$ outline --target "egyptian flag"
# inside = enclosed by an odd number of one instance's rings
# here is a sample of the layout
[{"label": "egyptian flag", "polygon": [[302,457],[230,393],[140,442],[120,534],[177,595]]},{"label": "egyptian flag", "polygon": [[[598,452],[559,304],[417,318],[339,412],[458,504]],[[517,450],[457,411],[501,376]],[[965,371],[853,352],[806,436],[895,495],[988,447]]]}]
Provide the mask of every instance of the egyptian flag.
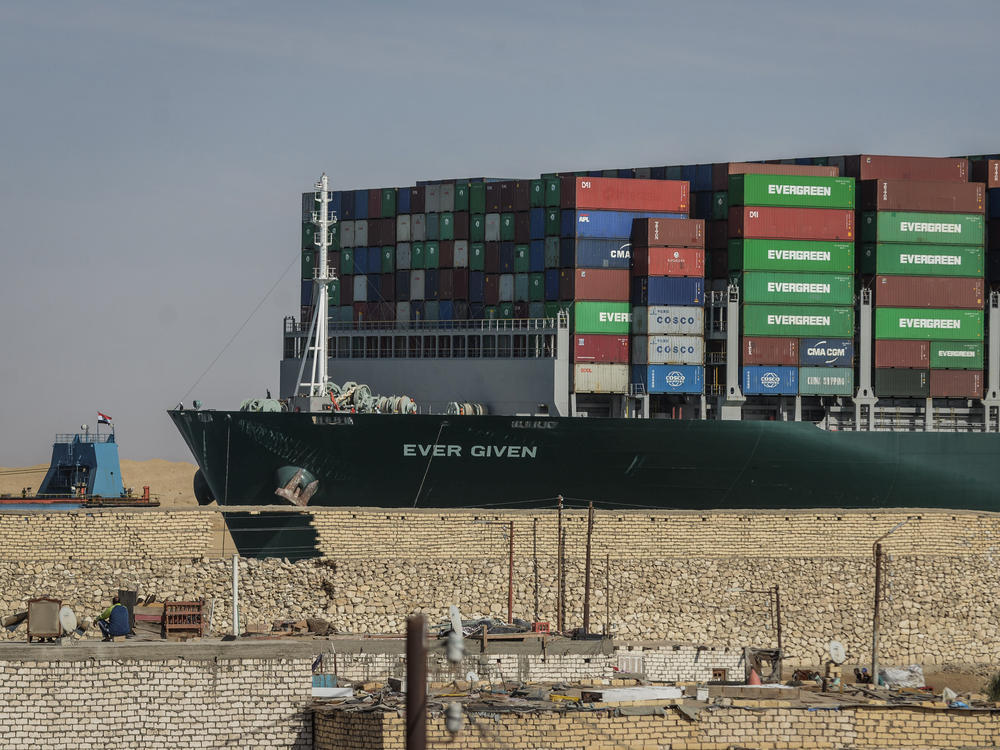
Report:
[{"label": "egyptian flag", "polygon": [[112,419],[110,416],[98,411],[98,424],[103,424],[112,425]]}]

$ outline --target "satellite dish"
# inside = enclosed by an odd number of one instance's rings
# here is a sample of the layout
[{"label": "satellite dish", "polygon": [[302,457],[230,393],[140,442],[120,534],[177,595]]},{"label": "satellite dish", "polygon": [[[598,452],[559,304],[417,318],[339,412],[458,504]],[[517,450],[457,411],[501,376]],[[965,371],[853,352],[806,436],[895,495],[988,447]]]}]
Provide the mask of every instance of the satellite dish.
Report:
[{"label": "satellite dish", "polygon": [[842,664],[846,659],[846,652],[844,646],[838,641],[834,640],[829,643],[828,649],[833,662],[838,665]]},{"label": "satellite dish", "polygon": [[476,682],[478,680],[478,676],[474,671],[469,671],[465,676],[465,681],[472,683]]},{"label": "satellite dish", "polygon": [[60,608],[58,615],[61,626],[64,633],[69,633],[76,630],[78,623],[75,615],[69,606],[65,605]]}]

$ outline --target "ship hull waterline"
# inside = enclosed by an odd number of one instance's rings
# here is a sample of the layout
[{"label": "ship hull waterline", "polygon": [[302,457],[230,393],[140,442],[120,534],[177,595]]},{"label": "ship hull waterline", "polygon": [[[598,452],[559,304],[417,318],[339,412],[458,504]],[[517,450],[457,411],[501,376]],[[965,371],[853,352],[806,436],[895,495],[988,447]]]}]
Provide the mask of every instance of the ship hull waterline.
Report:
[{"label": "ship hull waterline", "polygon": [[[283,504],[275,491],[289,467],[304,469],[319,481],[308,507],[463,508],[473,507],[552,508],[555,495],[594,502],[605,508],[685,509],[689,510],[918,507],[1000,511],[996,488],[1000,485],[1000,433],[836,432],[797,422],[558,418],[491,416],[328,414],[172,410],[168,412],[187,443],[215,498],[224,506]],[[317,555],[308,513],[225,514],[236,544],[245,554],[302,557]]]}]

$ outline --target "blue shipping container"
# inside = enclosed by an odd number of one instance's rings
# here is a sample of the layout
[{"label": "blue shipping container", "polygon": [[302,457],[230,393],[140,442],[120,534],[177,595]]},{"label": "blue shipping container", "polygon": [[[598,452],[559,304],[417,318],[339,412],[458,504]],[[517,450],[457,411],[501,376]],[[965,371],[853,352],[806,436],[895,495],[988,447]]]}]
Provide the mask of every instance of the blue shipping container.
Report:
[{"label": "blue shipping container", "polygon": [[[483,303],[484,299],[484,273],[480,271],[470,271],[469,276],[469,303]],[[472,316],[472,305],[470,305],[470,317],[482,318],[482,315],[476,316]]]},{"label": "blue shipping container", "polygon": [[367,264],[368,272],[378,274],[381,270],[381,266],[382,254],[381,247],[368,247],[367,252],[368,257]]},{"label": "blue shipping container", "polygon": [[499,249],[499,261],[500,273],[513,273],[515,260],[515,244],[512,242],[501,242]]},{"label": "blue shipping container", "polygon": [[368,219],[368,190],[354,190],[354,207],[355,219]]},{"label": "blue shipping container", "polygon": [[452,300],[443,300],[438,303],[438,319],[444,321],[451,321],[454,317],[454,308]]},{"label": "blue shipping container", "polygon": [[633,221],[638,218],[685,219],[689,217],[686,213],[642,212],[576,210],[566,209],[561,212],[561,233],[563,237],[621,238],[623,243],[629,241]]},{"label": "blue shipping container", "polygon": [[694,177],[690,186],[690,191],[711,191],[713,182],[712,177],[712,164],[695,165]]},{"label": "blue shipping container", "polygon": [[621,241],[617,239],[577,239],[575,243],[576,267],[589,268],[627,269],[631,267],[630,253],[630,243]]},{"label": "blue shipping container", "polygon": [[560,238],[560,247],[559,266],[562,268],[574,268],[576,261],[576,241],[572,238]]},{"label": "blue shipping container", "polygon": [[395,271],[395,296],[396,300],[402,302],[409,301],[410,283],[410,272],[406,270]]},{"label": "blue shipping container", "polygon": [[529,217],[530,238],[533,240],[538,239],[544,239],[545,235],[545,219],[546,209],[540,207],[530,208]]},{"label": "blue shipping container", "polygon": [[312,305],[314,282],[310,280],[301,282],[301,289],[300,302],[301,306],[307,306]]},{"label": "blue shipping container", "polygon": [[742,386],[744,395],[798,395],[798,368],[787,366],[745,366],[742,371]]},{"label": "blue shipping container", "polygon": [[632,382],[643,384],[647,393],[677,393],[700,394],[704,392],[704,367],[700,365],[639,365],[632,368]]},{"label": "blue shipping container", "polygon": [[853,365],[854,344],[852,339],[828,339],[804,338],[799,341],[800,365],[811,366],[848,367]]},{"label": "blue shipping container", "polygon": [[345,191],[342,193],[341,206],[343,214],[339,219],[349,221],[355,219],[354,212],[354,191]]},{"label": "blue shipping container", "polygon": [[439,293],[439,273],[438,269],[426,269],[425,274],[425,300],[437,300]]},{"label": "blue shipping container", "polygon": [[479,303],[470,303],[468,309],[468,319],[473,320],[479,320],[484,318],[485,309],[483,304]]},{"label": "blue shipping container", "polygon": [[339,220],[342,209],[342,191],[334,191],[331,195],[329,210],[333,212]]},{"label": "blue shipping container", "polygon": [[559,269],[546,269],[545,273],[544,294],[546,301],[558,301],[559,297],[559,277],[560,273]]},{"label": "blue shipping container", "polygon": [[708,221],[712,220],[713,206],[713,192],[701,192],[693,194],[692,201],[693,211],[691,215],[692,218]]},{"label": "blue shipping container", "polygon": [[534,273],[544,271],[545,244],[543,239],[533,239],[530,244],[529,255],[529,271]]},{"label": "blue shipping container", "polygon": [[666,305],[671,306],[702,306],[704,302],[704,279],[689,277],[670,277],[654,276],[632,278],[632,304],[640,306]]},{"label": "blue shipping container", "polygon": [[422,301],[413,301],[410,306],[411,310],[411,320],[416,321],[425,319],[425,303]]},{"label": "blue shipping container", "polygon": [[363,275],[368,273],[368,248],[357,248],[354,253],[354,269],[353,273],[357,275]]},{"label": "blue shipping container", "polygon": [[1000,218],[1000,189],[987,189],[988,200],[989,218]]},{"label": "blue shipping container", "polygon": [[397,191],[397,213],[402,214],[406,214],[410,213],[411,199],[411,193],[409,188],[399,188]]}]

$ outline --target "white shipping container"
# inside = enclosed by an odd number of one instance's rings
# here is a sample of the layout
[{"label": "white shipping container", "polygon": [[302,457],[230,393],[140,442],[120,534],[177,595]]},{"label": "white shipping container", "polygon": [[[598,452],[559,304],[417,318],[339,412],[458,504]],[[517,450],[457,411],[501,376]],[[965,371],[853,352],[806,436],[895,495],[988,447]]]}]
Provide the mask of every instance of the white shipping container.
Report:
[{"label": "white shipping container", "polygon": [[496,213],[485,214],[485,241],[500,241],[500,214]]},{"label": "white shipping container", "polygon": [[441,211],[441,184],[433,184],[425,186],[425,213],[436,213]]},{"label": "white shipping container", "polygon": [[468,267],[468,240],[456,240],[454,246],[454,268],[464,268]]},{"label": "white shipping container", "polygon": [[345,221],[339,223],[341,248],[350,248],[355,246],[355,221]]},{"label": "white shipping container", "polygon": [[355,223],[355,246],[360,247],[368,247],[368,220],[357,220]]},{"label": "white shipping container", "polygon": [[423,242],[426,238],[426,222],[424,214],[411,214],[410,236],[411,242]]},{"label": "white shipping container", "polygon": [[411,312],[410,303],[408,302],[398,302],[396,305],[396,314],[395,318],[398,324],[401,325],[410,321]]},{"label": "white shipping container", "polygon": [[442,212],[454,212],[455,183],[442,183],[440,186],[440,205],[439,210]]},{"label": "white shipping container", "polygon": [[396,251],[395,266],[396,270],[409,270],[411,266],[411,248],[410,243],[406,242],[397,244]]},{"label": "white shipping container", "polygon": [[410,281],[410,299],[416,301],[423,300],[425,296],[425,270],[412,270]]},{"label": "white shipping container", "polygon": [[396,221],[396,238],[397,242],[409,242],[410,238],[411,216],[408,214],[398,214]]},{"label": "white shipping container", "polygon": [[355,275],[354,278],[353,300],[356,302],[364,302],[368,301],[368,279],[367,275]]},{"label": "white shipping container", "polygon": [[692,364],[696,365],[704,363],[704,338],[697,336],[674,336],[652,335],[645,337],[635,337],[632,353],[632,363],[637,364]]},{"label": "white shipping container", "polygon": [[499,280],[499,302],[514,302],[514,274],[501,274]]},{"label": "white shipping container", "polygon": [[704,336],[704,308],[689,306],[649,306],[646,312],[646,332],[652,335],[672,334]]},{"label": "white shipping container", "polygon": [[629,368],[627,364],[588,364],[574,364],[574,391],[578,393],[624,393],[628,390]]}]

